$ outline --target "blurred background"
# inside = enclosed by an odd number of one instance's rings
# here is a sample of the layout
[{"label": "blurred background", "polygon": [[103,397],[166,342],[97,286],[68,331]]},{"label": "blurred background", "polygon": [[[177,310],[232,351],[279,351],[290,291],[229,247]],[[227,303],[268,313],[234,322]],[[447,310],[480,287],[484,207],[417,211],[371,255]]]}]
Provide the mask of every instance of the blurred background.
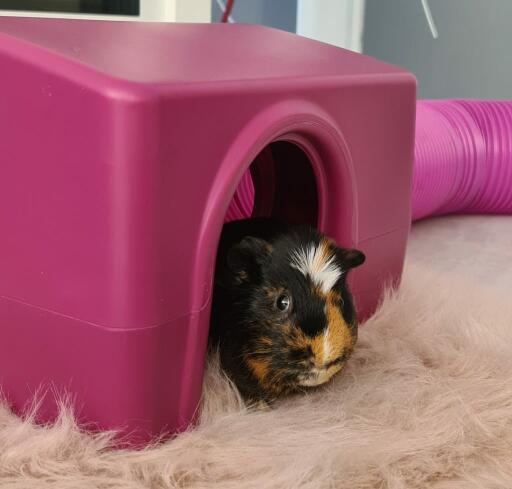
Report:
[{"label": "blurred background", "polygon": [[[401,66],[413,72],[418,77],[418,98],[475,98],[512,99],[512,0],[235,0],[229,21],[259,24],[296,33],[379,58]],[[0,15],[52,16],[182,22],[218,22],[229,0],[0,0]],[[433,35],[436,27],[439,35],[436,39]],[[433,24],[427,21],[430,11]]]},{"label": "blurred background", "polygon": [[[438,32],[438,39],[434,38],[428,24],[422,0],[235,0],[232,16],[234,21],[256,23],[291,31],[363,53],[402,66],[415,74],[418,80],[418,98],[481,98],[512,99],[512,0],[429,0],[427,4]],[[217,19],[221,15],[219,4],[223,5],[224,1],[212,0],[212,18]]]}]

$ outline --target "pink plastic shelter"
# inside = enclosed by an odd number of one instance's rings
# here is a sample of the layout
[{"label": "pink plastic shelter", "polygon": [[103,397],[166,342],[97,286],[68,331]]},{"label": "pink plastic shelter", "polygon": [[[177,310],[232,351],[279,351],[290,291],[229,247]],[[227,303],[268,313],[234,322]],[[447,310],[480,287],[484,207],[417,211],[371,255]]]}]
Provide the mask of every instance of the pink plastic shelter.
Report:
[{"label": "pink plastic shelter", "polygon": [[[353,289],[361,318],[374,310],[385,282],[399,280],[410,223],[410,189],[415,107],[415,80],[409,73],[383,62],[283,32],[247,25],[190,25],[0,18],[0,383],[15,409],[20,410],[41,385],[72,393],[78,418],[104,428],[123,428],[142,441],[161,432],[183,429],[193,419],[200,396],[217,243],[228,206],[242,175],[250,166],[256,192],[254,214],[312,223],[343,245],[361,248],[368,256],[367,264],[353,275]],[[52,396],[47,396],[40,417],[48,420],[56,413]]]}]

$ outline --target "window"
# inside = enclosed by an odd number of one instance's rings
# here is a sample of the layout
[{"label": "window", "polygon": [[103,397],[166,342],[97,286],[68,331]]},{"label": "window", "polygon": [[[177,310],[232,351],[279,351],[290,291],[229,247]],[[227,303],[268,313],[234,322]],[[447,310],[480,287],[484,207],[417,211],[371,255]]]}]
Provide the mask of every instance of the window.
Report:
[{"label": "window", "polygon": [[118,15],[132,15],[137,16],[140,12],[139,0],[0,0],[0,10],[26,11],[47,12],[52,12],[56,13],[60,12],[71,13]]}]

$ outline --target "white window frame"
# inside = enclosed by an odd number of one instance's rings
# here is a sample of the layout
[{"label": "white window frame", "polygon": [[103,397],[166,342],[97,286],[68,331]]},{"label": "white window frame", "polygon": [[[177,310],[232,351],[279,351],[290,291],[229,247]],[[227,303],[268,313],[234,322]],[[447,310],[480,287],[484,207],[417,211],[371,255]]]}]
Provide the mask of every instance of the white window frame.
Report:
[{"label": "white window frame", "polygon": [[297,7],[297,33],[303,36],[339,46],[357,52],[362,52],[362,44],[365,0],[298,0]]}]

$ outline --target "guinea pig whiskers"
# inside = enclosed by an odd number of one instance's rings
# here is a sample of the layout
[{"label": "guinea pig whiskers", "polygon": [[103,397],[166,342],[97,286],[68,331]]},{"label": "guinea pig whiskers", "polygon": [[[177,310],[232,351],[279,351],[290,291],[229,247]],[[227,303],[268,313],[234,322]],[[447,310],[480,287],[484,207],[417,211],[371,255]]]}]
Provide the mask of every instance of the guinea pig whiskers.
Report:
[{"label": "guinea pig whiskers", "polygon": [[259,357],[268,355],[272,354],[274,350],[268,349],[270,350],[261,350],[259,349],[257,350],[244,353],[243,357],[244,356],[253,357]]},{"label": "guinea pig whiskers", "polygon": [[324,368],[328,369],[328,368],[337,364],[343,363],[347,358],[348,355],[345,351],[344,353],[335,359],[331,361],[330,361],[324,365]]}]

